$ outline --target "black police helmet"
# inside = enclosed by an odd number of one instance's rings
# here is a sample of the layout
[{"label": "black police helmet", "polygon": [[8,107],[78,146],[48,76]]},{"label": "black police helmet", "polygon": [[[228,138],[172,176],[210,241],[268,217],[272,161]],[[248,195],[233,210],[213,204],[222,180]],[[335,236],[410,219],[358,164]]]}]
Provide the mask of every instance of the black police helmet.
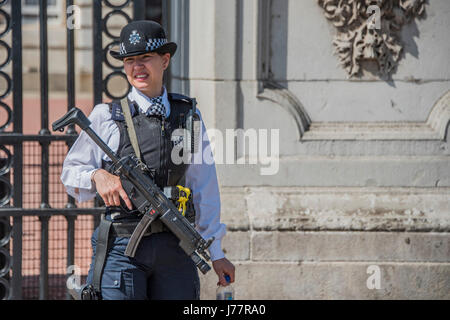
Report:
[{"label": "black police helmet", "polygon": [[120,36],[120,52],[110,50],[111,56],[117,59],[122,60],[126,57],[134,56],[144,54],[149,52],[166,53],[170,53],[171,57],[173,56],[176,51],[177,47],[176,43],[172,42],[168,42],[165,31],[160,24],[154,21],[144,20],[131,22],[122,28]]}]

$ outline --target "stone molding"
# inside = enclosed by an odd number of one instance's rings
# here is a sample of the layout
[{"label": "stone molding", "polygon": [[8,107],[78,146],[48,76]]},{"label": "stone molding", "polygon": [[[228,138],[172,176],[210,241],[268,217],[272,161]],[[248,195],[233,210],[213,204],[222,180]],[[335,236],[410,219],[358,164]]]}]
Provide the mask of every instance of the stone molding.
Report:
[{"label": "stone molding", "polygon": [[448,200],[449,188],[369,187],[365,188],[351,187],[222,187],[221,193],[222,201],[222,219],[230,231],[373,231],[450,232],[450,204]]},{"label": "stone molding", "polygon": [[447,141],[447,131],[450,124],[450,91],[447,91],[435,104],[432,109],[426,122],[315,122],[311,123],[309,131],[304,134],[302,140],[438,140]]},{"label": "stone molding", "polygon": [[297,127],[299,135],[299,139],[303,141],[322,140],[432,140],[447,141],[447,132],[450,125],[450,91],[447,92],[436,102],[431,111],[426,122],[312,122],[304,107],[297,97],[291,92],[277,83],[268,81],[264,83],[264,89],[257,94],[257,98],[264,100],[268,100],[277,104],[284,108],[293,117]]},{"label": "stone molding", "polygon": [[294,94],[290,91],[279,84],[272,81],[264,82],[264,88],[259,94],[258,92],[257,98],[264,100],[268,100],[279,105],[289,112],[289,114],[293,117],[297,127],[300,138],[302,138],[309,129],[311,124],[311,120],[302,104]]}]

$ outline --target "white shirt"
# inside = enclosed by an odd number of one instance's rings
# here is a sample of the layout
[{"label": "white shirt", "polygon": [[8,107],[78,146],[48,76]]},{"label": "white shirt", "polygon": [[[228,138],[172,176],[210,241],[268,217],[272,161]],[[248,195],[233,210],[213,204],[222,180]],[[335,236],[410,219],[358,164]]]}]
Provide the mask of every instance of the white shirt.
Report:
[{"label": "white shirt", "polygon": [[[209,160],[203,161],[192,160],[188,167],[186,173],[186,187],[190,188],[193,196],[194,205],[196,212],[196,228],[206,241],[214,235],[215,239],[209,248],[212,261],[223,258],[224,254],[221,247],[221,241],[226,232],[226,226],[220,222],[220,197],[215,164]],[[110,161],[109,157],[96,145],[86,133],[82,131],[68,153],[63,164],[61,180],[65,187],[67,192],[79,202],[90,200],[95,197],[96,191],[91,182],[91,174],[102,166],[102,159]],[[119,130],[110,113],[108,104],[98,104],[92,111],[88,118],[91,122],[91,127],[97,134],[115,153],[118,149],[120,136]],[[133,87],[128,97],[131,101],[135,101],[139,107],[141,113],[145,113],[150,106],[149,98]],[[201,121],[202,125],[200,137],[204,137],[200,143],[202,147],[193,157],[201,156],[206,152],[211,152],[210,144],[203,121]],[[165,87],[162,99],[166,108],[166,119],[170,114],[170,105]]]}]

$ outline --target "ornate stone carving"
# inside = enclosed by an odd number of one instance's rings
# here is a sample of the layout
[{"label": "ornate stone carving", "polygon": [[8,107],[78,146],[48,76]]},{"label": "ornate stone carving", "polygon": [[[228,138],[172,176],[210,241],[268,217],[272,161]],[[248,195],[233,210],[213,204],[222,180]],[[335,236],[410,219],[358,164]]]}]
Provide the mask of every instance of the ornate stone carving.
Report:
[{"label": "ornate stone carving", "polygon": [[326,18],[332,22],[338,31],[333,43],[339,56],[341,65],[346,69],[350,77],[360,75],[361,68],[363,61],[373,61],[377,63],[380,76],[389,76],[395,69],[400,59],[403,46],[399,36],[402,26],[410,22],[417,17],[421,17],[424,13],[426,0],[317,0],[319,5],[324,9]]}]

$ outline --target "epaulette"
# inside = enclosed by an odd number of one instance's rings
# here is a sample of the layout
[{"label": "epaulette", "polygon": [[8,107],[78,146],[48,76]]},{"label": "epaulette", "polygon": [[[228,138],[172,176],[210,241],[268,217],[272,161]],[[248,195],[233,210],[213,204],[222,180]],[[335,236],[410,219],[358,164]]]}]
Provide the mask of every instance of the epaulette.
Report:
[{"label": "epaulette", "polygon": [[[125,119],[122,109],[120,101],[114,101],[110,103],[110,105],[111,119],[115,121],[124,121]],[[136,110],[136,103],[132,102],[129,101],[129,105],[132,118],[133,117],[138,114],[139,114],[138,110]]]},{"label": "epaulette", "polygon": [[187,96],[181,94],[175,93],[168,93],[169,100],[175,100],[187,102],[187,103],[192,104],[193,99]]}]

